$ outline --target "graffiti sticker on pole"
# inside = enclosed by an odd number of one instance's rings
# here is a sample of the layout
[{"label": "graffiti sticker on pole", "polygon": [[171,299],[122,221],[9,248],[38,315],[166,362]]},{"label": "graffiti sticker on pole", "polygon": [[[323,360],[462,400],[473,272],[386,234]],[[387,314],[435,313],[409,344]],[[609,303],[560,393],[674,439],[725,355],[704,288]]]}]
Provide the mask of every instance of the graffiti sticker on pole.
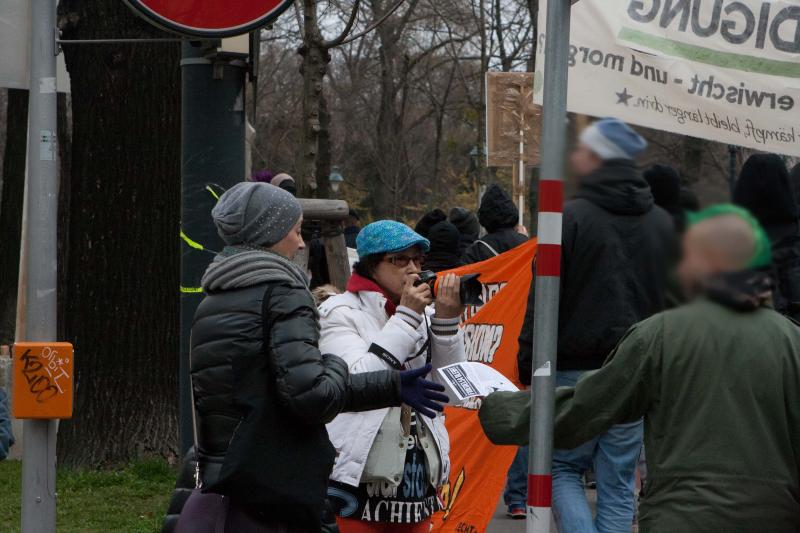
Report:
[{"label": "graffiti sticker on pole", "polygon": [[[572,112],[596,116],[613,116],[631,123],[656,129],[781,154],[800,156],[800,6],[796,0],[743,0],[739,1],[701,0],[675,2],[663,0],[583,0],[572,7],[572,28],[570,34],[568,108]],[[546,32],[544,0],[540,6],[535,100],[542,101],[541,82]]]},{"label": "graffiti sticker on pole", "polygon": [[292,4],[292,0],[228,0],[224,2],[217,0],[125,0],[129,6],[152,23],[162,28],[192,37],[213,38],[227,37],[247,33],[271,22],[287,9]]},{"label": "graffiti sticker on pole", "polygon": [[68,343],[44,343],[23,342],[14,344],[13,353],[13,376],[12,409],[15,418],[24,419],[67,419],[72,417],[73,405],[73,389],[74,369],[73,346]]}]

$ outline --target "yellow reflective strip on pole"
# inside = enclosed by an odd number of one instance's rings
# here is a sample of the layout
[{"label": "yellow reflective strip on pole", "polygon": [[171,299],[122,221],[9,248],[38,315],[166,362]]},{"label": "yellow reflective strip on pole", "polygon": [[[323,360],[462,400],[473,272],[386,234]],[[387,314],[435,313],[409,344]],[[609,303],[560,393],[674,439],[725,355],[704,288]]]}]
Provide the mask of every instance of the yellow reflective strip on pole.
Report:
[{"label": "yellow reflective strip on pole", "polygon": [[198,250],[202,251],[206,250],[205,249],[202,245],[191,239],[181,230],[180,235],[181,238],[191,247]]},{"label": "yellow reflective strip on pole", "polygon": [[219,196],[210,186],[206,186],[206,190],[211,193],[212,196],[217,200],[219,200],[220,197]]},{"label": "yellow reflective strip on pole", "polygon": [[180,292],[186,294],[195,294],[202,293],[204,292],[202,288],[203,287],[180,287]]}]

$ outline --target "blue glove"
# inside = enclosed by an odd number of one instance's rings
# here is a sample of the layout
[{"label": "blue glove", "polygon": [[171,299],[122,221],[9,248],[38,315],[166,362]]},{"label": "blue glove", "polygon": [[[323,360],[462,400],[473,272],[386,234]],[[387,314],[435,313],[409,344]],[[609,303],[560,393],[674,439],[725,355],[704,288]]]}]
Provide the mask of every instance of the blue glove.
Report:
[{"label": "blue glove", "polygon": [[442,412],[444,408],[442,404],[446,404],[449,400],[447,395],[441,393],[445,391],[445,386],[438,384],[421,378],[431,372],[432,366],[429,364],[424,367],[412,370],[404,371],[400,373],[401,386],[401,396],[403,403],[411,407],[421,414],[429,418],[434,418],[437,412]]}]

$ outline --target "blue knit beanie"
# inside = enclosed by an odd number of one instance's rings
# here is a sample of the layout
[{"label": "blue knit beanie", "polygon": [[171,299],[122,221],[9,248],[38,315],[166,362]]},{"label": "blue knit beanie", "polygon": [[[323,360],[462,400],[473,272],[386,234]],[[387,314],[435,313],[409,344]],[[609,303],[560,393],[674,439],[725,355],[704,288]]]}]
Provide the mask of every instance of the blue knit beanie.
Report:
[{"label": "blue knit beanie", "polygon": [[406,225],[392,220],[382,220],[370,224],[363,228],[359,234],[356,241],[359,258],[363,258],[369,255],[391,253],[407,249],[413,246],[420,246],[424,252],[428,252],[430,248],[430,242]]},{"label": "blue knit beanie", "polygon": [[647,142],[627,124],[617,119],[611,118],[604,118],[594,123],[583,131],[580,136],[580,141],[587,146],[603,160],[614,159],[634,159],[647,148]]}]

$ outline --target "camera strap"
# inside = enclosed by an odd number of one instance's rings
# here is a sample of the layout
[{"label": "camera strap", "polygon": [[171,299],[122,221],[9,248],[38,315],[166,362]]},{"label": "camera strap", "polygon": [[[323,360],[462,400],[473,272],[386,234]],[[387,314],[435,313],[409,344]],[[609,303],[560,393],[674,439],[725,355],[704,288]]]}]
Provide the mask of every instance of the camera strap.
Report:
[{"label": "camera strap", "polygon": [[[379,358],[395,370],[403,370],[403,366],[397,358],[387,350],[376,343],[372,343],[368,351]],[[407,363],[415,359],[427,351],[427,362],[430,363],[431,357],[431,346],[430,335],[423,345],[416,353],[416,354],[406,360]]]}]

